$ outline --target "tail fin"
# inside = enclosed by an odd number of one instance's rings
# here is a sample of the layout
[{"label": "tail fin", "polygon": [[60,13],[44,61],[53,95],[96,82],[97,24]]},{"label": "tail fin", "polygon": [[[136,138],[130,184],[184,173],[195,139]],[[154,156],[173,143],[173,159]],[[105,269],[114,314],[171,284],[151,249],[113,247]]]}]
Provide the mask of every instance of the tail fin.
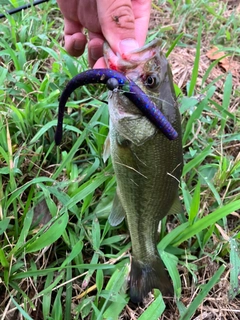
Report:
[{"label": "tail fin", "polygon": [[130,298],[132,302],[136,303],[140,303],[147,295],[153,288],[159,289],[163,295],[172,296],[174,295],[173,287],[171,283],[168,275],[164,268],[163,262],[161,261],[160,257],[155,257],[155,260],[144,263],[133,258],[132,260],[130,276]]}]

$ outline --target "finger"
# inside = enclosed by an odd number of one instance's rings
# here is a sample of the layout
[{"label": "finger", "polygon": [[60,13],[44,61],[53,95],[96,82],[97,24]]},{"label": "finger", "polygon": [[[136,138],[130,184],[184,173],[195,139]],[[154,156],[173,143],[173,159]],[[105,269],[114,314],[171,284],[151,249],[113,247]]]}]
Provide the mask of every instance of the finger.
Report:
[{"label": "finger", "polygon": [[83,29],[83,28],[80,23],[66,19],[64,19],[64,23],[65,25],[64,29],[65,47],[66,51],[71,55],[77,57],[83,54],[87,41],[86,36],[82,33]]},{"label": "finger", "polygon": [[135,33],[136,39],[140,46],[140,47],[144,45],[146,38],[148,30],[150,16],[151,8],[151,0],[133,0],[132,3],[132,7],[135,19]]},{"label": "finger", "polygon": [[97,60],[98,61],[94,64],[93,68],[95,69],[100,68],[107,68],[107,66],[103,57],[101,57],[101,58]]},{"label": "finger", "polygon": [[105,39],[104,39],[103,35],[95,33],[89,32],[89,36],[88,51],[88,57],[90,66],[93,67],[97,60],[103,56],[103,44]]},{"label": "finger", "polygon": [[97,5],[99,20],[102,30],[104,36],[108,42],[113,51],[116,52],[130,51],[139,47],[139,46],[136,40],[135,31],[135,18],[133,13],[132,4],[131,0],[97,0]]}]

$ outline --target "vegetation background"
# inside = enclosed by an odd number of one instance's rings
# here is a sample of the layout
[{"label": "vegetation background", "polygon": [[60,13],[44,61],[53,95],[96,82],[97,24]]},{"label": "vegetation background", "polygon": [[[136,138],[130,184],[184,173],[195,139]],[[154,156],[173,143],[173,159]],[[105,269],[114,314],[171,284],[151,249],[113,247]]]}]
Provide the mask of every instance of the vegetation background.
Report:
[{"label": "vegetation background", "polygon": [[[22,319],[96,319],[182,319],[240,319],[240,108],[240,8],[239,1],[203,0],[171,0],[153,1],[148,41],[156,37],[162,38],[163,49],[171,62],[182,119],[184,155],[185,163],[180,192],[185,213],[165,218],[162,224],[158,248],[172,278],[176,297],[175,301],[163,299],[160,292],[156,290],[139,306],[132,305],[126,292],[131,244],[125,223],[117,228],[111,228],[107,221],[116,187],[116,182],[110,158],[106,164],[102,159],[103,144],[108,133],[108,113],[106,87],[88,85],[77,90],[68,105],[65,121],[63,142],[60,148],[55,147],[54,140],[59,95],[70,78],[88,68],[86,55],[78,59],[68,56],[63,48],[63,20],[55,1],[51,1],[2,19],[0,26],[0,316],[1,320]],[[0,0],[0,12],[25,4],[20,0]]]}]

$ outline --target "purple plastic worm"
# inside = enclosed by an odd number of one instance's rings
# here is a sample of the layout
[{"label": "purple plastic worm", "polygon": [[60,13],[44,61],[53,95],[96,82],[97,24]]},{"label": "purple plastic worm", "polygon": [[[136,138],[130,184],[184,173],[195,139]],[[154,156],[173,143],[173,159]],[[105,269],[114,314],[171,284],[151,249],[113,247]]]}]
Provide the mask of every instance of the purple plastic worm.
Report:
[{"label": "purple plastic worm", "polygon": [[[130,90],[122,92],[131,102],[135,104],[138,109],[158,128],[162,131],[165,136],[170,140],[175,140],[178,136],[178,134],[160,110],[156,106],[140,88],[136,84],[121,73],[114,70],[108,69],[95,69],[91,70],[88,70],[79,74],[73,78],[69,81],[60,98],[59,104],[58,121],[55,136],[55,141],[57,146],[61,143],[62,135],[62,129],[65,106],[69,97],[73,91],[79,87],[84,85],[96,83],[100,83],[107,84],[108,80],[113,78],[118,81],[118,85],[121,89],[122,86],[126,87]],[[108,88],[112,90],[117,87],[114,82],[109,82]]]}]

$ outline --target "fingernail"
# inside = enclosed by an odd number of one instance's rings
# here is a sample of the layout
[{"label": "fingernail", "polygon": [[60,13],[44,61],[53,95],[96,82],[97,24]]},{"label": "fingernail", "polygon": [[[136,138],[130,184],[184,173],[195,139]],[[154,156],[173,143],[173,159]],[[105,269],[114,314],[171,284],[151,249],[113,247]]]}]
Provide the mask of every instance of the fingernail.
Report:
[{"label": "fingernail", "polygon": [[126,38],[128,39],[124,39],[120,41],[119,46],[120,50],[120,54],[125,53],[127,53],[139,48],[139,44],[138,43],[135,39],[131,38]]},{"label": "fingernail", "polygon": [[75,39],[74,44],[73,46],[75,50],[82,50],[83,48],[83,42],[78,40],[76,40]]}]

